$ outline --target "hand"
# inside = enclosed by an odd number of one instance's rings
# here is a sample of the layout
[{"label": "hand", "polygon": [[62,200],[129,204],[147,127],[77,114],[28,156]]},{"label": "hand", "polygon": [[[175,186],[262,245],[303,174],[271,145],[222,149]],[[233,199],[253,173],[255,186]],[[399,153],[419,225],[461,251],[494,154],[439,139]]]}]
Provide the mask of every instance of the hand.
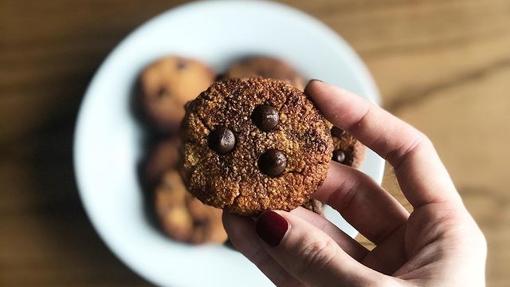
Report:
[{"label": "hand", "polygon": [[388,193],[364,174],[354,169],[332,162],[325,182],[313,196],[335,208],[346,220],[377,246],[369,251],[324,218],[302,207],[289,212],[279,211],[267,211],[256,220],[223,213],[224,225],[233,245],[249,259],[278,286],[485,286],[486,241],[482,233],[464,206],[458,193],[430,140],[419,131],[380,108],[348,92],[319,81],[311,81],[305,91],[327,118],[335,125],[347,131],[388,161],[393,167],[403,193],[413,207],[411,215]]}]

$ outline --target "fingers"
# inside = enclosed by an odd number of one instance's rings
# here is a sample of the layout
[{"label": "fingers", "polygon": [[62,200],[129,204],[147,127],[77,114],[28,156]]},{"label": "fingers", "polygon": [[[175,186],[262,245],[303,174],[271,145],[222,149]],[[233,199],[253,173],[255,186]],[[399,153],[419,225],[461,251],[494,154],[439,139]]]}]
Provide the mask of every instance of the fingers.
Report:
[{"label": "fingers", "polygon": [[[267,252],[262,246],[262,242],[257,237],[255,230],[255,223],[252,219],[229,214],[225,212],[223,215],[223,220],[225,228],[233,245],[251,261],[263,271],[277,286],[281,286],[285,283],[294,283],[287,286],[297,286],[296,279],[289,275]],[[368,250],[362,246],[355,240],[343,232],[335,225],[322,216],[300,207],[290,212],[294,215],[306,221],[315,226],[324,232],[330,237],[350,256],[356,260],[361,260],[366,257]]]},{"label": "fingers", "polygon": [[316,213],[301,207],[299,207],[289,212],[292,214],[300,218],[313,225],[324,232],[336,242],[340,247],[343,250],[350,256],[354,259],[358,261],[364,259],[369,251],[355,240],[341,230],[339,228],[324,217]]},{"label": "fingers", "polygon": [[407,150],[413,149],[416,144],[422,140],[422,134],[406,123],[396,118],[382,109],[358,96],[337,87],[318,81],[311,81],[307,86],[305,91],[314,101],[325,115],[334,125],[346,130],[383,157],[388,159],[393,166],[398,166],[405,155]]},{"label": "fingers", "polygon": [[429,203],[446,201],[448,200],[460,202],[460,198],[456,192],[448,174],[431,143],[423,134],[408,124],[379,107],[347,91],[319,81],[310,81],[305,91],[329,120],[336,126],[348,131],[362,142],[388,161],[395,169],[396,174],[403,191],[412,205],[416,207]]},{"label": "fingers", "polygon": [[306,221],[288,212],[280,212],[268,211],[261,215],[258,220],[256,226],[257,235],[265,242],[264,247],[269,254],[290,274],[305,284],[311,286],[369,286],[384,279],[385,276],[366,267],[352,258],[339,247],[329,236],[319,229]]},{"label": "fingers", "polygon": [[249,218],[233,215],[227,212],[223,212],[223,223],[230,240],[236,249],[249,259],[253,263],[277,286],[303,286],[301,282],[300,282],[292,276],[275,261],[268,253],[263,246],[261,241],[257,236],[255,232],[255,222]]},{"label": "fingers", "polygon": [[373,180],[363,173],[359,171],[338,163],[332,162],[329,168],[327,177],[325,181],[319,189],[313,196],[317,199],[328,204],[338,211],[348,222],[366,237],[374,243],[379,244],[407,221],[409,214],[401,204],[397,200],[378,185]]},{"label": "fingers", "polygon": [[361,263],[370,268],[384,274],[391,275],[404,265],[408,258],[405,248],[406,244],[405,240],[406,226],[402,226],[391,234],[385,241],[375,247],[361,262]]}]

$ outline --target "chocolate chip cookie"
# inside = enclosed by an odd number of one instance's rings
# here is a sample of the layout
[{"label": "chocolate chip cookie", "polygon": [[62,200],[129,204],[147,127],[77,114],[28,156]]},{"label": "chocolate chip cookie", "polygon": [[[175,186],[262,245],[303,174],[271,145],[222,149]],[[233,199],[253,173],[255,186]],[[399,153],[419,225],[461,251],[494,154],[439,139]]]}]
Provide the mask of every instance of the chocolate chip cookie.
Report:
[{"label": "chocolate chip cookie", "polygon": [[331,126],[302,92],[285,81],[259,78],[233,79],[217,82],[191,102],[186,105],[186,112],[181,133],[183,160],[181,166],[181,173],[188,190],[204,203],[242,215],[255,215],[265,210],[272,209],[290,210],[307,202],[312,194],[325,179],[333,147],[330,132]]},{"label": "chocolate chip cookie", "polygon": [[174,137],[170,137],[158,141],[152,145],[146,158],[142,164],[143,165],[142,176],[143,184],[147,190],[153,190],[155,186],[159,181],[163,173],[171,169],[175,169],[178,159],[179,159],[178,152],[180,144],[179,139]]},{"label": "chocolate chip cookie", "polygon": [[196,244],[205,243],[223,243],[227,238],[226,232],[224,231],[221,219],[221,210],[204,204],[187,192],[176,169],[165,172],[154,192],[154,204],[156,215],[163,230],[169,237],[178,241]]},{"label": "chocolate chip cookie", "polygon": [[360,142],[351,135],[345,131],[337,127],[332,127],[331,131],[331,135],[333,139],[333,145],[334,147],[332,155],[332,160],[355,168],[359,167],[364,158],[365,148]]},{"label": "chocolate chip cookie", "polygon": [[303,90],[305,83],[303,77],[292,67],[287,63],[281,60],[275,58],[264,56],[253,56],[244,58],[232,64],[225,74],[225,78],[242,78],[259,77],[283,80],[287,81],[299,89]]},{"label": "chocolate chip cookie", "polygon": [[156,130],[163,133],[174,132],[178,129],[181,120],[184,114],[184,104],[188,101],[196,97],[199,93],[203,91],[214,81],[215,75],[213,71],[204,64],[196,60],[175,56],[170,56],[158,60],[146,67],[142,72],[139,79],[139,101],[144,119]]}]

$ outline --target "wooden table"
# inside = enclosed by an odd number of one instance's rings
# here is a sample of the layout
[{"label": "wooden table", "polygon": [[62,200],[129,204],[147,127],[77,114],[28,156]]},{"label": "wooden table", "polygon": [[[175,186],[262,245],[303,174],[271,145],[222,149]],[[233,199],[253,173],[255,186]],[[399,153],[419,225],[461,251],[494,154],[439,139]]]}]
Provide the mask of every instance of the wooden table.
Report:
[{"label": "wooden table", "polygon": [[[85,215],[77,194],[72,168],[72,136],[77,110],[85,88],[95,70],[115,44],[135,27],[156,14],[176,5],[181,1],[107,1],[79,0],[31,1],[1,0],[0,8],[0,286],[140,286],[148,284],[119,262],[97,236]],[[288,2],[322,20],[347,39],[368,64],[382,92],[384,107],[427,133],[435,143],[468,207],[484,230],[489,243],[489,256],[487,273],[489,286],[509,286],[510,247],[510,197],[509,150],[510,132],[510,0],[439,0],[419,1],[397,0],[302,1]],[[383,185],[402,200],[392,173],[388,169]]]}]

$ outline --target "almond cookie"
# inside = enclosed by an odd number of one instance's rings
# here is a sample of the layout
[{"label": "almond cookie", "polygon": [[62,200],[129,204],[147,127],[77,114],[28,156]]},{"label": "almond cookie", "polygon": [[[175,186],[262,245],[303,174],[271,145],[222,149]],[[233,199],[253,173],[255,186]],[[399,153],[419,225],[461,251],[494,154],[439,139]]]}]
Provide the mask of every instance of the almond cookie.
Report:
[{"label": "almond cookie", "polygon": [[257,77],[277,79],[287,81],[302,91],[305,84],[303,77],[292,67],[287,63],[281,60],[275,58],[264,56],[253,56],[251,57],[246,57],[231,65],[225,74],[225,78],[244,78]]},{"label": "almond cookie", "polygon": [[159,182],[163,173],[171,169],[175,169],[179,158],[178,154],[180,143],[178,138],[169,137],[158,141],[151,147],[148,154],[143,163],[142,170],[143,178],[142,176],[143,183],[145,188],[152,191],[157,183]]},{"label": "almond cookie", "polygon": [[301,91],[284,81],[259,78],[233,79],[217,82],[186,106],[186,113],[183,123],[182,135],[183,159],[181,166],[181,174],[189,191],[204,203],[242,215],[255,215],[265,210],[272,209],[291,210],[307,202],[326,177],[328,166],[333,148],[329,124],[305,95]]},{"label": "almond cookie", "polygon": [[223,243],[228,238],[222,224],[221,214],[221,210],[204,204],[187,192],[177,171],[171,170],[164,173],[159,184],[154,191],[154,205],[156,214],[162,229],[169,237],[178,241],[196,244],[205,243]]},{"label": "almond cookie", "polygon": [[331,131],[331,135],[333,139],[333,145],[334,147],[332,155],[332,160],[356,168],[358,168],[361,164],[364,158],[365,148],[360,142],[351,135],[343,130],[337,127],[332,127]]},{"label": "almond cookie", "polygon": [[156,130],[163,133],[174,132],[178,129],[181,120],[184,114],[184,104],[188,101],[194,99],[198,94],[206,89],[214,81],[215,75],[213,71],[206,65],[196,60],[175,56],[170,56],[158,60],[146,67],[142,72],[139,79],[139,101],[144,119]]}]

